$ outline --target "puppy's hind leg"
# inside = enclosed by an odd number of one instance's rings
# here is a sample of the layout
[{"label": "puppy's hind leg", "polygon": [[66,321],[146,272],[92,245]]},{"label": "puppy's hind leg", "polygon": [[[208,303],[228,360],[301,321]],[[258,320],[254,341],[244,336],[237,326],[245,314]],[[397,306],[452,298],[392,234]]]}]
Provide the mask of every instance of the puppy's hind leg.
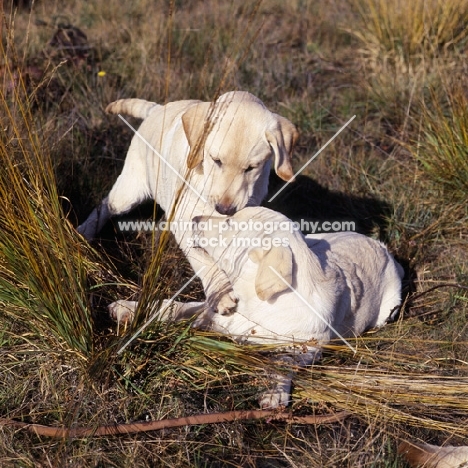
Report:
[{"label": "puppy's hind leg", "polygon": [[292,347],[290,352],[277,356],[278,359],[277,364],[285,366],[284,372],[280,373],[273,372],[268,375],[270,382],[270,388],[262,394],[259,400],[259,404],[262,409],[273,409],[281,406],[285,407],[289,405],[291,392],[292,380],[296,374],[295,367],[306,367],[321,359],[321,350],[314,347],[309,347],[304,345],[298,352],[298,348]]},{"label": "puppy's hind leg", "polygon": [[281,406],[285,407],[289,405],[292,381],[294,374],[293,368],[295,363],[293,357],[284,355],[280,357],[277,364],[285,367],[284,373],[279,373],[273,372],[268,374],[269,384],[269,388],[259,397],[259,406],[263,409],[274,409]]},{"label": "puppy's hind leg", "polygon": [[130,146],[122,171],[107,197],[103,199],[98,207],[94,209],[86,220],[77,229],[79,233],[89,241],[96,237],[105,224],[112,216],[122,214],[129,211],[146,199],[151,198],[151,192],[148,185],[148,179],[151,179],[153,172],[145,165],[145,161],[140,154],[146,147],[141,148],[142,143],[138,138],[134,137]]}]

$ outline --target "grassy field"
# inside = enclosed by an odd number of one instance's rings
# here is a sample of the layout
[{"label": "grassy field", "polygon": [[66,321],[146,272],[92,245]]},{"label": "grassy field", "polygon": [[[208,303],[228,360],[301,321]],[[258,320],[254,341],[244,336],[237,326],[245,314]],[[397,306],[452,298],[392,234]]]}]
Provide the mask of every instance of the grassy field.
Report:
[{"label": "grassy field", "polygon": [[[327,414],[346,409],[351,415],[344,421],[317,426],[265,420],[191,426],[132,435],[52,439],[0,424],[0,465],[18,467],[177,467],[404,467],[395,450],[401,440],[419,440],[439,444],[464,444],[468,436],[468,255],[468,60],[468,0],[342,0],[318,1],[138,0],[134,2],[68,0],[62,3],[38,1],[32,6],[5,1],[2,21],[0,177],[0,418],[64,427],[85,427],[256,408],[267,359],[266,350],[239,346],[224,338],[191,330],[187,324],[154,324],[120,354],[115,353],[146,317],[141,316],[133,328],[119,329],[107,318],[106,305],[117,298],[141,298],[149,303],[171,295],[193,274],[170,237],[145,234],[122,234],[110,223],[97,241],[89,245],[74,230],[112,185],[120,171],[132,133],[117,117],[104,114],[107,103],[122,97],[138,97],[162,103],[187,98],[211,100],[217,93],[238,88],[256,94],[269,108],[295,122],[301,134],[293,159],[297,170],[353,116],[357,117],[308,167],[301,177],[275,200],[274,208],[295,219],[309,217],[319,220],[354,219],[360,232],[384,241],[405,268],[405,301],[398,321],[353,341],[358,350],[355,355],[339,343],[329,345],[321,364],[300,372],[295,382],[291,411],[297,415]],[[152,203],[126,216],[130,219],[147,219],[155,213]],[[201,285],[195,282],[182,296],[187,300],[202,297]],[[271,193],[282,183],[272,174]]]}]

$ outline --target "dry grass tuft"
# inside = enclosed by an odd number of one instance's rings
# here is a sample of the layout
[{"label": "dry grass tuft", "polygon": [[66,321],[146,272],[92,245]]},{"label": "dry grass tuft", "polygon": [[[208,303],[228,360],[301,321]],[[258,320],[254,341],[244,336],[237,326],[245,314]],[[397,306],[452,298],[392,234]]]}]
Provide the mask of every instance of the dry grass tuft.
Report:
[{"label": "dry grass tuft", "polygon": [[375,60],[388,60],[394,63],[400,61],[408,66],[412,62],[438,56],[443,52],[465,44],[468,36],[466,25],[468,18],[468,2],[464,0],[458,0],[447,2],[440,0],[416,0],[412,2],[406,2],[402,0],[396,0],[389,2],[382,0],[351,0],[351,5],[357,16],[358,20],[352,32],[361,42],[369,54],[373,56]]},{"label": "dry grass tuft", "polygon": [[[31,103],[26,94],[24,82],[20,79],[11,96],[0,93],[3,117],[1,124],[4,129],[0,142],[0,154],[2,169],[0,181],[0,196],[3,201],[0,207],[0,302],[3,306],[2,313],[30,330],[36,338],[44,340],[47,347],[78,353],[85,360],[93,354],[93,325],[88,306],[89,281],[99,286],[102,267],[97,255],[89,246],[83,245],[76,232],[64,216],[57,191],[51,159],[43,140],[41,126],[35,123],[31,111]],[[13,74],[12,68],[6,68],[6,76],[11,78]]]},{"label": "dry grass tuft", "polygon": [[468,100],[464,87],[460,82],[455,89],[448,89],[446,96],[441,98],[433,92],[428,103],[423,106],[420,118],[420,126],[422,138],[418,141],[413,142],[412,149],[415,158],[420,162],[425,173],[455,199],[465,200],[468,187],[468,155],[467,151],[468,135],[468,114],[467,110]]}]

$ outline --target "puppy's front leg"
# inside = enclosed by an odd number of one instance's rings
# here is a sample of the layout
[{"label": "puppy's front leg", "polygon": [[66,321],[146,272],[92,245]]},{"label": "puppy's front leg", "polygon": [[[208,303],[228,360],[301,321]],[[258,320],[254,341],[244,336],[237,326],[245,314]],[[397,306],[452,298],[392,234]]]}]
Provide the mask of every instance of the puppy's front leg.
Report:
[{"label": "puppy's front leg", "polygon": [[236,311],[238,299],[235,295],[230,281],[225,272],[221,270],[217,263],[204,249],[194,246],[193,241],[193,232],[178,230],[173,233],[177,242],[185,254],[193,269],[198,275],[202,282],[206,298],[206,304],[215,312],[225,315],[230,315]]},{"label": "puppy's front leg", "polygon": [[203,285],[205,293],[207,306],[215,312],[225,315],[229,315],[235,312],[237,307],[238,299],[235,295],[230,282],[226,274],[220,269],[211,256],[202,249],[198,248],[191,248],[186,255],[192,267],[196,271],[200,271],[199,276]]},{"label": "puppy's front leg", "polygon": [[[161,308],[157,311],[152,311],[152,313],[159,312],[158,321],[178,321],[191,319],[197,316],[193,326],[208,328],[211,326],[210,314],[206,310],[205,303],[197,302],[182,303],[177,301],[170,301],[166,299],[162,303]],[[139,302],[135,301],[118,300],[108,305],[109,314],[111,318],[119,323],[128,323],[132,321]]]},{"label": "puppy's front leg", "polygon": [[145,146],[139,138],[134,137],[131,144],[121,173],[114,184],[107,197],[103,199],[98,207],[93,210],[84,223],[77,228],[78,232],[89,241],[96,237],[109,219],[113,216],[128,212],[143,201],[151,196],[151,192],[146,181],[151,179],[152,174],[148,174],[148,170],[145,158],[140,155],[145,154],[141,147],[142,145],[145,150]]},{"label": "puppy's front leg", "polygon": [[132,322],[134,317],[135,312],[138,304],[136,301],[118,300],[108,305],[108,309],[110,317],[119,324],[121,323],[126,324]]}]

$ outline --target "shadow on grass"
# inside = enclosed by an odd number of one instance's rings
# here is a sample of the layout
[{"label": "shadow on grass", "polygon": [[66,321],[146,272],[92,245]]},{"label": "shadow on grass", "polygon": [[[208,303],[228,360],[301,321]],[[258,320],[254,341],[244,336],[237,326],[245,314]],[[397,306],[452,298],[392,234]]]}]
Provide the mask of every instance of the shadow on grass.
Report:
[{"label": "shadow on grass", "polygon": [[[325,220],[331,223],[338,221],[353,221],[355,225],[355,231],[368,236],[377,232],[380,238],[385,237],[386,219],[391,213],[390,203],[367,196],[363,197],[331,191],[307,176],[299,175],[295,182],[288,184],[284,190],[270,203],[267,202],[286,184],[272,172],[269,184],[269,193],[263,205],[274,210],[282,213],[294,221],[300,222],[301,218],[307,221],[319,221],[318,229]],[[330,232],[335,232],[331,228]],[[324,228],[321,232],[325,232]]]},{"label": "shadow on grass", "polygon": [[[332,191],[306,176],[299,175],[296,181],[290,184],[269,204],[268,200],[286,184],[272,172],[270,178],[268,195],[263,203],[263,206],[282,213],[292,220],[301,222],[300,220],[325,222],[346,221],[354,222],[356,232],[369,236],[378,233],[380,238],[385,238],[387,224],[386,219],[391,215],[391,205],[384,201],[368,196],[364,197]],[[143,220],[152,218],[154,210],[153,202],[149,201],[142,204],[130,212],[112,219],[104,228],[100,234],[100,239],[109,239],[122,236],[121,232],[117,230],[117,222],[124,220]],[[93,208],[87,202],[84,208],[76,196],[76,194],[66,194],[67,199],[74,201],[73,208],[80,222],[84,221]],[[162,211],[158,206],[158,218]],[[336,232],[331,227],[329,232]]]}]

